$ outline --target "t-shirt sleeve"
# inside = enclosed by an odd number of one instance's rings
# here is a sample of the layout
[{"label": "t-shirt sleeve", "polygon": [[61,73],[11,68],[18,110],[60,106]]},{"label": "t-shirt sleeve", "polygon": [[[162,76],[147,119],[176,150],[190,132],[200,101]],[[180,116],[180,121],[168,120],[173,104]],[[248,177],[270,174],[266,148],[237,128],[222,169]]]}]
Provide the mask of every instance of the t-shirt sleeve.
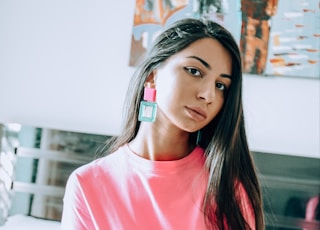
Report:
[{"label": "t-shirt sleeve", "polygon": [[79,182],[76,172],[73,172],[68,179],[64,196],[63,201],[63,210],[61,222],[61,230],[75,230],[94,229],[94,224],[90,214],[86,200],[80,183]]},{"label": "t-shirt sleeve", "polygon": [[245,189],[241,183],[239,183],[237,187],[237,192],[236,196],[237,196],[242,214],[248,225],[250,226],[251,230],[255,230],[256,228],[255,217],[255,213],[253,209],[252,204]]}]

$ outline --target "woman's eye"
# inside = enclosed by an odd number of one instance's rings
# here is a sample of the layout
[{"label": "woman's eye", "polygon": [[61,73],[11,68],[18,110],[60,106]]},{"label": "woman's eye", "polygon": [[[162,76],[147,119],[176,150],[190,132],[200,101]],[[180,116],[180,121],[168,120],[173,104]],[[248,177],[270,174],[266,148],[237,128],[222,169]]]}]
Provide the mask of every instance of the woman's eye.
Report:
[{"label": "woman's eye", "polygon": [[191,67],[185,67],[184,69],[189,73],[194,76],[197,77],[201,77],[202,75],[202,74],[198,69]]},{"label": "woman's eye", "polygon": [[216,86],[219,90],[224,91],[227,89],[225,85],[222,83],[216,83]]}]

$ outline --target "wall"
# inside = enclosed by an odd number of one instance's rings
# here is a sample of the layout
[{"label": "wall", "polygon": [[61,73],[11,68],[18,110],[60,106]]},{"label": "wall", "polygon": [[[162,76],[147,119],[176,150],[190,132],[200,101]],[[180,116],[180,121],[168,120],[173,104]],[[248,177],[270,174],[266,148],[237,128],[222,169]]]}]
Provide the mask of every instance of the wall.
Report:
[{"label": "wall", "polygon": [[[121,111],[126,89],[134,69],[128,66],[133,13],[135,1],[93,1],[75,0],[42,1],[38,0],[20,1],[2,0],[0,6],[0,122],[13,122],[50,128],[115,135],[119,132],[121,124]],[[319,108],[320,83],[318,80],[277,77],[264,78],[266,77],[244,76],[244,103],[249,143],[252,150],[279,153],[319,157],[319,141],[320,137]]]}]

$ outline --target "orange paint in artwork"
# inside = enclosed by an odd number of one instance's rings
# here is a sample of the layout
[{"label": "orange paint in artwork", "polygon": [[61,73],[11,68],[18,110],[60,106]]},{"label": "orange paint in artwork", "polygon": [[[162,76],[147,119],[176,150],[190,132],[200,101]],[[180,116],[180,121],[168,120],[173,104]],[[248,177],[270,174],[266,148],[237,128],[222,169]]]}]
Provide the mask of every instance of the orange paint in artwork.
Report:
[{"label": "orange paint in artwork", "polygon": [[167,6],[164,6],[162,0],[158,0],[153,2],[154,6],[154,9],[147,10],[144,6],[145,4],[145,0],[136,0],[135,12],[134,17],[134,25],[149,24],[155,24],[164,25],[168,19],[170,17],[178,11],[184,8],[188,5],[188,1],[184,0],[176,1],[174,6],[175,7],[171,8]]},{"label": "orange paint in artwork", "polygon": [[282,58],[272,58],[271,60],[270,58],[270,63],[274,66],[285,66],[285,60]]},{"label": "orange paint in artwork", "polygon": [[308,60],[307,59],[308,63],[313,64],[315,64],[319,61],[315,60]]},{"label": "orange paint in artwork", "polygon": [[294,25],[298,28],[303,28],[305,26],[301,24],[299,24]]},{"label": "orange paint in artwork", "polygon": [[320,34],[313,34],[314,37],[320,37]]},{"label": "orange paint in artwork", "polygon": [[319,50],[317,49],[306,49],[307,52],[319,52]]},{"label": "orange paint in artwork", "polygon": [[303,12],[310,12],[314,13],[315,11],[316,10],[307,9],[303,9]]},{"label": "orange paint in artwork", "polygon": [[294,66],[301,65],[301,63],[293,62],[289,62],[284,65],[291,67],[289,66]]}]

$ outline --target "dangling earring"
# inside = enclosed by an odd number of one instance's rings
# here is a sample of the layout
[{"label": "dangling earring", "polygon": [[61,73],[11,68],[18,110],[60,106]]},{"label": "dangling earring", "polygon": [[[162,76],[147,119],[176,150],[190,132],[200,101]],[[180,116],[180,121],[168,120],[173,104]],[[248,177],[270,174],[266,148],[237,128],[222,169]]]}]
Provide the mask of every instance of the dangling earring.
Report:
[{"label": "dangling earring", "polygon": [[154,122],[156,117],[157,107],[157,105],[155,101],[156,97],[156,91],[154,83],[147,82],[144,86],[145,86],[144,91],[144,100],[140,102],[140,107],[138,119],[139,121],[150,122]]}]

